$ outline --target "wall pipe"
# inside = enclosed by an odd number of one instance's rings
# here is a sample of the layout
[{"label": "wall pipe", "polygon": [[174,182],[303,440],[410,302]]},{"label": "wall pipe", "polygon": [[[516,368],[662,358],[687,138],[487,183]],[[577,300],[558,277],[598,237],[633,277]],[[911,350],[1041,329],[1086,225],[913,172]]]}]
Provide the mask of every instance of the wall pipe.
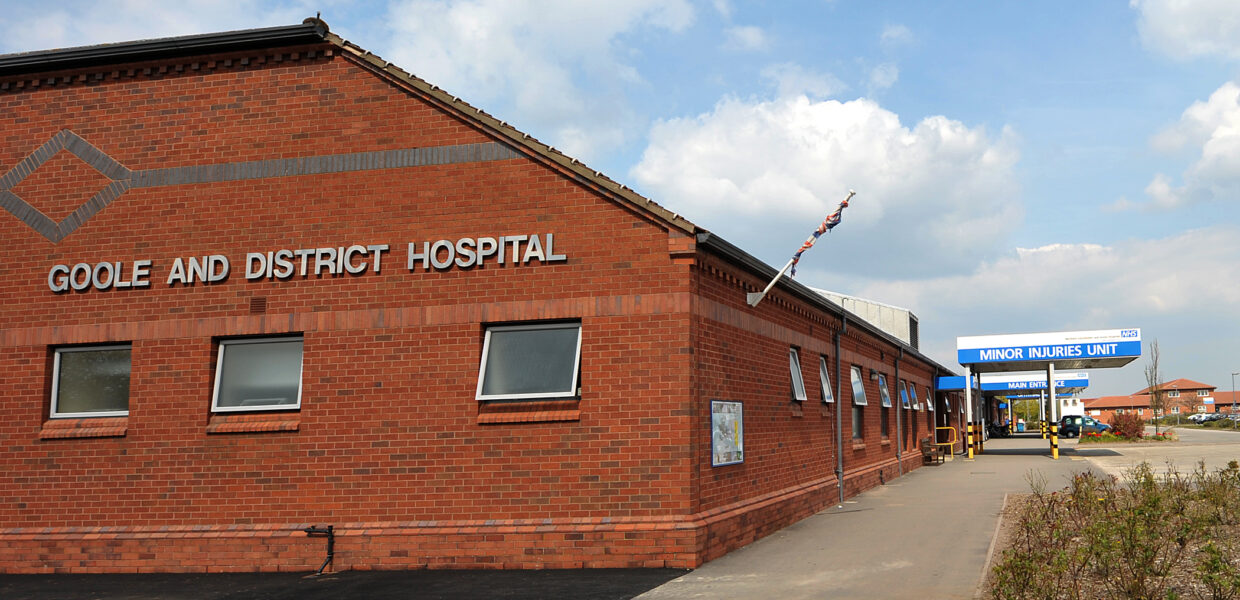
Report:
[{"label": "wall pipe", "polygon": [[[843,397],[836,395],[835,425],[837,441],[837,463],[836,470],[839,505],[842,506],[844,499],[843,479],[844,455],[842,428],[842,406],[845,401]],[[835,384],[837,390],[842,390],[842,382],[840,378],[841,368],[841,334],[847,332],[847,315],[842,315],[842,327],[833,335],[835,358]],[[848,406],[852,407],[850,398]]]},{"label": "wall pipe", "polygon": [[903,444],[902,415],[904,410],[902,390],[900,376],[900,363],[903,356],[903,348],[898,348],[898,354],[894,361],[894,383],[896,387],[896,393],[897,399],[892,403],[896,405],[897,427],[897,456],[898,472],[901,477],[903,474],[902,456],[904,451]]}]

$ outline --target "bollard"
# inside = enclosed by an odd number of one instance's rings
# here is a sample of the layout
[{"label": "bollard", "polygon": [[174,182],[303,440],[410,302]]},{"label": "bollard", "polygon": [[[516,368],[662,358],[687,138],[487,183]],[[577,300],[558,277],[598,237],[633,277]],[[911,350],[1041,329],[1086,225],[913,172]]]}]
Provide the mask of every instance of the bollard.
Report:
[{"label": "bollard", "polygon": [[973,432],[973,426],[970,422],[966,427],[967,431],[966,437],[967,441],[967,455],[968,459],[974,459]]},{"label": "bollard", "polygon": [[1057,424],[1053,424],[1050,426],[1051,430],[1051,443],[1052,458],[1057,460],[1059,456],[1058,439],[1058,428]]}]

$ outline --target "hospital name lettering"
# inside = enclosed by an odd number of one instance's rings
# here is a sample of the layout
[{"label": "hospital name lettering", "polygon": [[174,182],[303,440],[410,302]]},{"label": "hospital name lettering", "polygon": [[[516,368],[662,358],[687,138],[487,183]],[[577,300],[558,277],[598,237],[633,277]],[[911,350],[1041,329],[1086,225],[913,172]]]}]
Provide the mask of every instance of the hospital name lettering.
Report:
[{"label": "hospital name lettering", "polygon": [[[488,264],[517,266],[533,263],[567,262],[567,255],[555,253],[553,233],[409,242],[406,266],[409,272],[436,270],[483,268]],[[345,246],[272,250],[246,253],[243,259],[245,279],[281,281],[296,278],[320,278],[381,272],[385,256],[391,249],[387,244],[355,244]],[[108,261],[96,263],[56,264],[49,270],[47,282],[51,292],[84,291],[151,287],[155,265],[151,259],[128,261]],[[164,275],[157,276],[168,287],[217,284],[226,281],[233,269],[229,258],[221,254],[175,258]]]}]

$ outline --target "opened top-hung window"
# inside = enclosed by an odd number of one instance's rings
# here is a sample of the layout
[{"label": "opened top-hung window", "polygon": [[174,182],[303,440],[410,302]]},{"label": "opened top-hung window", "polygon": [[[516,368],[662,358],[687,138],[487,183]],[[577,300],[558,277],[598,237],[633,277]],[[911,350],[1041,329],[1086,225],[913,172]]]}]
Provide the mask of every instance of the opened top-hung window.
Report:
[{"label": "opened top-hung window", "polygon": [[573,397],[577,395],[580,359],[581,325],[575,322],[528,325],[494,326],[486,328],[476,396],[477,400],[502,400]]},{"label": "opened top-hung window", "polygon": [[802,373],[800,365],[799,354],[796,348],[791,348],[789,355],[793,400],[804,402],[807,398]]},{"label": "opened top-hung window", "polygon": [[55,349],[50,417],[85,417],[124,416],[128,414],[131,364],[131,347],[127,345],[72,347]]},{"label": "opened top-hung window", "polygon": [[212,410],[216,412],[228,412],[262,410],[287,410],[300,408],[303,338],[275,338],[222,340],[219,345],[214,396]]}]

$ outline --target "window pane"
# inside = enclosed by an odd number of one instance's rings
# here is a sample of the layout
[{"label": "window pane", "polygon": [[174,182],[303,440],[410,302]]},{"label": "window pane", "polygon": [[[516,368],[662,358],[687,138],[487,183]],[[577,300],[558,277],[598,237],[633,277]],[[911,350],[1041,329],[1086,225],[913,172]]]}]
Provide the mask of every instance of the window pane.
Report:
[{"label": "window pane", "polygon": [[790,369],[794,398],[798,401],[803,401],[807,399],[797,350],[794,348],[790,350],[789,358],[790,362]]},{"label": "window pane", "polygon": [[55,415],[83,413],[123,412],[128,410],[131,362],[131,351],[128,347],[96,350],[57,350],[58,366],[55,405]]},{"label": "window pane", "polygon": [[925,388],[925,394],[927,405],[930,411],[936,411],[936,402],[934,397],[929,388]]},{"label": "window pane", "polygon": [[851,384],[854,404],[860,406],[867,405],[867,401],[864,388],[864,384],[861,375],[860,368],[855,366],[851,368]]},{"label": "window pane", "polygon": [[901,404],[904,409],[910,409],[911,407],[905,383],[901,380],[899,383],[899,389],[901,397]]},{"label": "window pane", "polygon": [[880,395],[881,405],[884,407],[891,407],[892,405],[885,375],[879,374],[878,378]]},{"label": "window pane", "polygon": [[301,339],[255,342],[221,342],[222,357],[219,366],[216,408],[243,408],[295,407],[299,404],[303,343]]},{"label": "window pane", "polygon": [[487,353],[484,360],[480,397],[521,395],[574,396],[579,352],[580,325],[527,328],[493,328],[488,330]]},{"label": "window pane", "polygon": [[834,399],[829,377],[827,365],[825,357],[820,357],[820,381],[823,397],[823,401],[827,403],[833,403]]}]

